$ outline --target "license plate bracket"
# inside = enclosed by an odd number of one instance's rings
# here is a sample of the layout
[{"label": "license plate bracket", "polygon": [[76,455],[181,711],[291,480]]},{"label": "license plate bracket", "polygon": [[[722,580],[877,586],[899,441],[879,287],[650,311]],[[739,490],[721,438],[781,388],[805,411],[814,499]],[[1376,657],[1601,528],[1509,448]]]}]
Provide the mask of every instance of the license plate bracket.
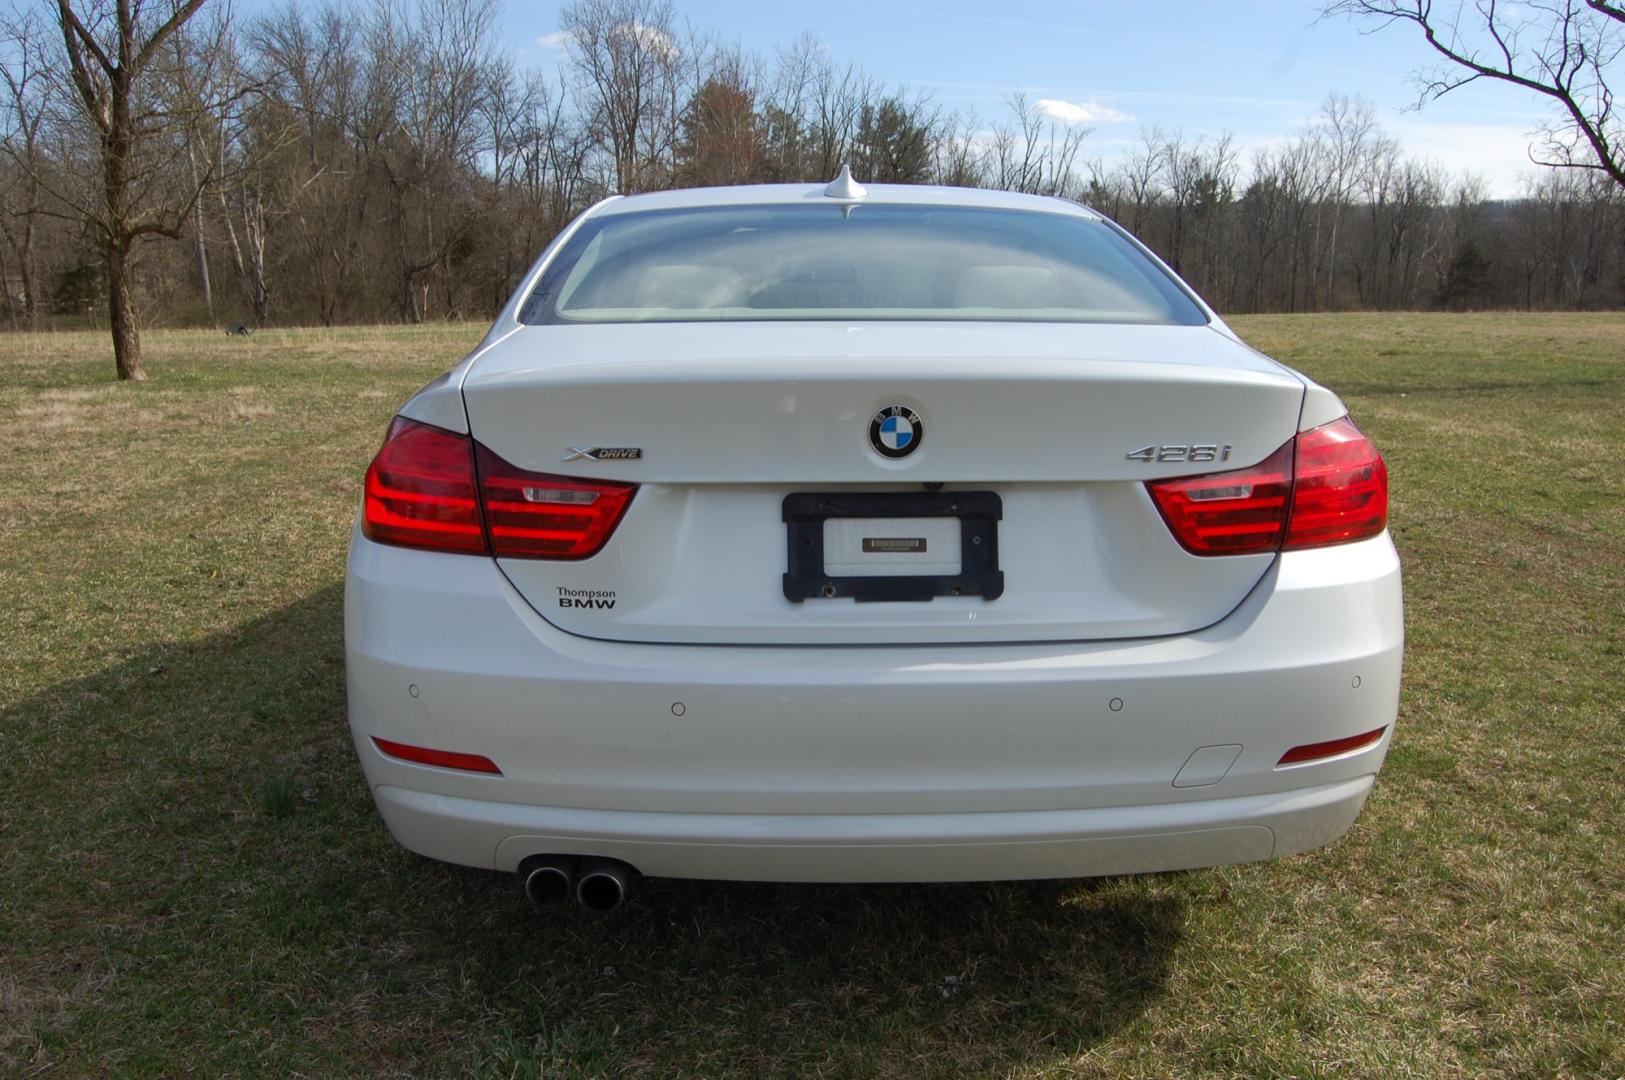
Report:
[{"label": "license plate bracket", "polygon": [[[784,596],[797,604],[811,598],[848,598],[859,602],[929,601],[938,596],[978,596],[988,602],[1002,596],[1004,581],[998,562],[998,523],[1002,518],[1002,498],[992,491],[948,492],[856,493],[824,492],[791,493],[782,502],[782,518],[786,525],[788,568],[783,577]],[[912,518],[957,518],[960,526],[960,573],[951,575],[882,575],[838,576],[825,573],[824,522],[831,518],[872,518],[895,519]]]}]

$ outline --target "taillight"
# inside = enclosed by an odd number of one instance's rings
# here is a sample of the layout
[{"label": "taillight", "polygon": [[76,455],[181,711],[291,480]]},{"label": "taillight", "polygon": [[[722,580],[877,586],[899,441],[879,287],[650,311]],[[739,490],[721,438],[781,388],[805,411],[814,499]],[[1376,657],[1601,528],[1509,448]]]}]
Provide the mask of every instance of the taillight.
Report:
[{"label": "taillight", "polygon": [[1347,416],[1296,435],[1262,463],[1241,470],[1148,482],[1147,487],[1172,533],[1185,549],[1197,555],[1249,554],[1317,547],[1354,541],[1376,535],[1387,525],[1387,470],[1379,453]]},{"label": "taillight", "polygon": [[477,502],[472,443],[469,437],[399,417],[391,423],[384,443],[367,470],[362,530],[371,540],[394,545],[483,555],[488,551]]},{"label": "taillight", "polygon": [[397,417],[367,472],[362,527],[365,536],[380,543],[451,552],[542,559],[582,559],[599,552],[619,522],[637,488],[632,484],[564,477],[518,469],[466,435]]},{"label": "taillight", "polygon": [[1246,469],[1152,482],[1147,486],[1174,535],[1186,549],[1197,555],[1247,554],[1279,550],[1291,487],[1292,445],[1289,441],[1262,463]]},{"label": "taillight", "polygon": [[615,530],[637,486],[613,482],[589,481],[526,471],[513,466],[483,446],[475,444],[482,500],[493,554],[502,557],[581,559],[597,553]]},{"label": "taillight", "polygon": [[1288,550],[1339,544],[1378,535],[1386,525],[1388,486],[1386,465],[1372,443],[1347,416],[1298,435],[1291,517],[1284,548]]}]

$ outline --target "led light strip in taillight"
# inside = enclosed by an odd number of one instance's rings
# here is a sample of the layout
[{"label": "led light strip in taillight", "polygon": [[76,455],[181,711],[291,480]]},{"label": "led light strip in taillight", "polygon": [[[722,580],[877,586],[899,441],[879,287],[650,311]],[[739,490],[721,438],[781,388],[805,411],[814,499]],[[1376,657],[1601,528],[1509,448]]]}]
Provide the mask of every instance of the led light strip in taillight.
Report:
[{"label": "led light strip in taillight", "polygon": [[1188,552],[1204,556],[1268,553],[1345,543],[1378,535],[1386,526],[1388,487],[1386,464],[1369,439],[1346,417],[1298,434],[1261,463],[1244,469],[1148,482],[1146,486],[1173,535]]},{"label": "led light strip in taillight", "polygon": [[377,542],[412,548],[516,558],[574,560],[596,555],[614,531],[637,489],[635,484],[580,479],[526,471],[507,462],[469,436],[397,417],[367,472],[362,528],[364,535]]}]

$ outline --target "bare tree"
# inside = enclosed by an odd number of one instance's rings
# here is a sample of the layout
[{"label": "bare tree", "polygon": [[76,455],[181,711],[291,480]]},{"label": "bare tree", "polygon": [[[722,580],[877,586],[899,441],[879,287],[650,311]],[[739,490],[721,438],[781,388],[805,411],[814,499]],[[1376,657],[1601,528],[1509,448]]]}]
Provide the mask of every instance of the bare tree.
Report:
[{"label": "bare tree", "polygon": [[1210,296],[1228,292],[1235,261],[1224,257],[1221,222],[1234,198],[1236,161],[1231,137],[1226,134],[1211,142],[1201,138],[1187,142],[1179,132],[1169,139],[1166,151],[1170,228],[1165,260]]},{"label": "bare tree", "polygon": [[[0,231],[18,261],[24,294],[24,322],[29,330],[38,327],[40,295],[35,241],[41,209],[41,173],[47,166],[41,151],[42,128],[46,113],[42,96],[46,79],[40,47],[44,33],[33,12],[16,12],[4,22],[4,35],[14,46],[6,64],[0,66],[6,92],[4,120],[0,122],[0,146],[12,160],[0,213]],[[10,305],[10,289],[5,294]]]},{"label": "bare tree", "polygon": [[178,238],[207,177],[196,186],[177,185],[162,165],[164,135],[172,133],[178,119],[165,111],[159,89],[151,85],[163,45],[195,15],[205,0],[172,0],[151,16],[139,0],[98,0],[75,9],[70,0],[57,0],[56,11],[64,63],[73,98],[83,119],[91,126],[98,183],[79,188],[66,183],[52,192],[84,227],[96,236],[104,256],[111,333],[118,379],[145,379],[130,279],[134,251],[141,240],[153,236]]},{"label": "bare tree", "polygon": [[[226,84],[239,74],[234,52],[235,38],[221,17],[201,33],[193,33],[191,25],[180,29],[170,37],[166,46],[170,63],[165,110],[172,115],[192,118],[180,128],[179,140],[184,150],[187,185],[200,194],[191,205],[191,238],[196,276],[200,295],[211,323],[215,318],[213,290],[208,260],[204,189],[206,176],[219,174],[224,144],[223,130],[231,119],[229,106],[220,107],[218,116],[210,115],[216,102],[234,103],[241,98],[240,86]],[[222,135],[216,139],[210,127],[220,128]]]},{"label": "bare tree", "polygon": [[[229,32],[205,10],[164,38],[126,94],[134,139],[124,160],[124,210],[110,216],[104,187],[108,139],[81,96],[59,33],[58,0],[19,0],[0,25],[0,326],[76,324],[97,310],[114,310],[109,281],[168,322],[203,321],[207,302],[189,303],[207,279],[220,315],[331,323],[461,317],[499,308],[538,252],[583,209],[609,192],[701,184],[828,180],[848,161],[862,180],[992,186],[1083,199],[1125,224],[1224,310],[1501,306],[1618,308],[1625,300],[1625,189],[1600,168],[1547,171],[1518,198],[1489,198],[1387,139],[1367,104],[1334,96],[1297,135],[1241,156],[1231,139],[1150,127],[1112,160],[1083,161],[1088,130],[1063,103],[1016,98],[991,123],[942,111],[926,96],[884,83],[807,36],[763,58],[686,25],[677,30],[667,0],[574,0],[567,11],[565,53],[557,77],[523,69],[500,41],[493,0],[371,0],[361,5],[284,6]],[[112,68],[137,60],[163,14],[182,14],[180,0],[124,0],[66,0]],[[70,22],[66,26],[93,89],[112,86],[107,71]],[[122,238],[143,240],[121,273],[102,269]],[[1520,0],[1519,15],[1562,13],[1565,0]],[[1463,34],[1480,10],[1457,4]],[[1506,18],[1510,0],[1480,14]],[[1525,22],[1519,40],[1542,43]],[[119,40],[121,11],[134,33]]]},{"label": "bare tree", "polygon": [[1370,164],[1365,175],[1361,207],[1367,228],[1364,257],[1350,260],[1362,305],[1371,308],[1403,308],[1417,305],[1421,269],[1430,257],[1435,239],[1430,219],[1443,197],[1445,181],[1438,168],[1405,159],[1397,142],[1383,137],[1376,138]]},{"label": "bare tree", "polygon": [[[359,88],[361,75],[357,20],[331,6],[309,16],[291,7],[252,23],[247,36],[256,78],[267,88],[260,110],[249,114],[239,128],[220,127],[221,137],[238,146],[240,159],[258,157],[279,167],[244,170],[234,199],[223,185],[216,189],[236,276],[257,321],[265,321],[270,306],[265,243],[271,218],[280,218],[287,226],[279,241],[289,247],[313,296],[316,319],[326,326],[336,321],[345,296],[355,291],[357,272],[363,260],[363,222],[368,210]],[[253,146],[280,145],[284,134],[294,141],[290,152],[254,155]]]},{"label": "bare tree", "polygon": [[1611,66],[1625,50],[1625,4],[1608,0],[1545,0],[1539,3],[1497,5],[1496,0],[1458,0],[1435,7],[1433,0],[1337,0],[1325,6],[1324,13],[1370,18],[1385,24],[1408,21],[1419,28],[1428,44],[1446,63],[1416,76],[1422,100],[1434,99],[1481,79],[1500,81],[1539,93],[1557,106],[1558,117],[1543,129],[1543,146],[1531,155],[1538,164],[1600,171],[1625,186],[1625,130],[1613,108],[1613,96],[1607,81]]},{"label": "bare tree", "polygon": [[1251,170],[1252,178],[1238,202],[1240,249],[1237,253],[1247,269],[1247,282],[1239,303],[1246,309],[1255,311],[1268,310],[1272,307],[1266,299],[1266,278],[1279,274],[1279,252],[1287,231],[1282,227],[1292,195],[1286,180],[1287,170],[1281,156],[1266,149],[1255,150]]},{"label": "bare tree", "polygon": [[1354,190],[1362,181],[1370,166],[1376,120],[1374,107],[1364,99],[1332,94],[1322,105],[1318,136],[1325,158],[1326,180],[1326,215],[1329,220],[1327,246],[1325,250],[1325,301],[1331,303],[1335,292],[1339,237]]},{"label": "bare tree", "polygon": [[986,185],[986,149],[980,145],[976,135],[978,122],[974,112],[963,116],[951,114],[943,118],[936,145],[934,169],[936,182],[950,186],[979,187]]},{"label": "bare tree", "polygon": [[612,158],[615,188],[628,194],[663,185],[660,168],[675,139],[679,105],[678,70],[681,53],[673,31],[674,13],[668,0],[574,0],[561,12],[560,23],[568,39],[569,57],[595,123],[602,132]]},{"label": "bare tree", "polygon": [[865,104],[881,96],[882,86],[860,68],[850,64],[838,70],[824,54],[818,54],[810,90],[808,130],[806,140],[808,153],[802,164],[802,175],[797,178],[809,180],[835,176],[841,167],[851,161],[859,138]]},{"label": "bare tree", "polygon": [[812,178],[805,174],[805,161],[810,133],[809,104],[820,68],[824,63],[822,56],[823,47],[811,33],[803,33],[789,47],[778,50],[772,80],[764,88],[761,105],[763,135],[766,146],[761,176],[764,181],[781,182]]},{"label": "bare tree", "polygon": [[1150,129],[1141,131],[1140,147],[1128,154],[1121,168],[1121,176],[1128,208],[1131,213],[1129,229],[1138,234],[1145,229],[1150,211],[1160,199],[1167,162],[1167,139],[1159,125],[1153,125]]},{"label": "bare tree", "polygon": [[1018,92],[1006,98],[1007,114],[1013,125],[1005,124],[993,128],[990,148],[991,180],[994,186],[1020,192],[1051,195],[1070,195],[1079,184],[1076,167],[1077,159],[1092,129],[1081,126],[1059,124],[1045,115],[1036,105],[1030,105],[1024,93]]}]

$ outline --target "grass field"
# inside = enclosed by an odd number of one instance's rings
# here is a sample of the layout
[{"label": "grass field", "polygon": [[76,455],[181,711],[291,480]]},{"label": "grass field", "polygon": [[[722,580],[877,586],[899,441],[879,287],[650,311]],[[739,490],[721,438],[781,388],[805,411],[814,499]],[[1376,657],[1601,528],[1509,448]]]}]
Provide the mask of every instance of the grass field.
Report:
[{"label": "grass field", "polygon": [[537,917],[508,877],[433,864],[395,848],[374,813],[345,731],[340,630],[342,561],[361,472],[396,404],[472,344],[481,327],[266,332],[246,341],[198,331],[147,335],[148,384],[114,386],[106,342],[93,335],[0,336],[0,1075],[296,1074],[1096,1076],[1625,1075],[1625,316],[1355,315],[1237,319],[1250,341],[1336,388],[1391,462],[1394,531],[1406,565],[1408,656],[1399,732],[1386,770],[1354,831],[1328,850],[1265,865],[1095,882],[927,887],[815,887],[646,882],[614,919]]}]

